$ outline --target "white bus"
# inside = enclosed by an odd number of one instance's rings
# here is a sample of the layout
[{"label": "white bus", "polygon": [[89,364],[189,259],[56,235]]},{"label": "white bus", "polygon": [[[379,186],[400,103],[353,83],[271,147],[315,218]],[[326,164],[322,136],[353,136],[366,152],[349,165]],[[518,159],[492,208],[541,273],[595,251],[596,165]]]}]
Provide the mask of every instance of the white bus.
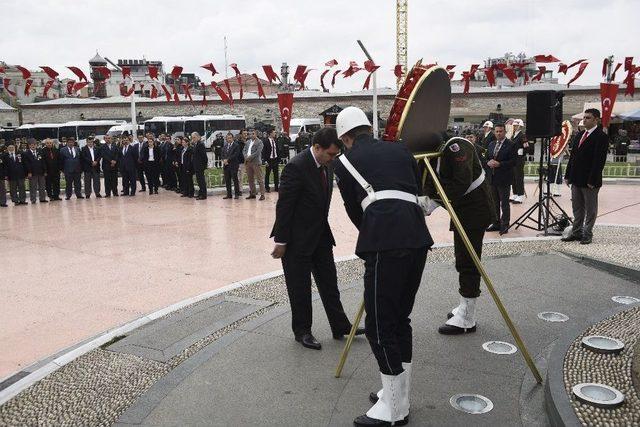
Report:
[{"label": "white bus", "polygon": [[186,117],[184,132],[188,136],[193,132],[198,132],[202,137],[206,148],[210,149],[218,133],[225,135],[230,132],[235,136],[246,127],[246,123],[245,116],[241,115],[197,115],[192,117]]},{"label": "white bus", "polygon": [[58,141],[58,135],[60,124],[25,124],[16,128],[14,132],[14,138],[26,138],[28,139],[33,138],[38,141],[42,141],[48,138],[52,139],[56,144]]},{"label": "white bus", "polygon": [[86,121],[74,121],[61,124],[58,133],[60,140],[64,137],[68,138],[71,137],[75,138],[79,147],[86,145],[86,139],[89,135],[93,135],[101,142],[111,127],[124,124],[126,122],[122,120],[88,120]]},{"label": "white bus", "polygon": [[184,124],[185,126],[185,120],[189,117],[178,116],[174,117],[162,116],[154,117],[144,122],[144,133],[151,132],[157,137],[162,133],[169,135],[172,138],[185,135]]}]

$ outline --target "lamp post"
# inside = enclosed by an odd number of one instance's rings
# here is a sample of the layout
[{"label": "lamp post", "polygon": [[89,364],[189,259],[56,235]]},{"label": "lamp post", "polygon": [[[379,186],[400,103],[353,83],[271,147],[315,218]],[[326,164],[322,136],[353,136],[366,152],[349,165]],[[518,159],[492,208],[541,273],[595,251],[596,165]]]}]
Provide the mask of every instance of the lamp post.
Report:
[{"label": "lamp post", "polygon": [[[372,72],[372,91],[373,95],[372,106],[372,116],[373,134],[374,138],[378,138],[378,113],[377,90],[377,82],[376,77],[377,71]],[[364,53],[369,60],[375,63],[365,47],[361,41],[357,39],[357,42]]]}]

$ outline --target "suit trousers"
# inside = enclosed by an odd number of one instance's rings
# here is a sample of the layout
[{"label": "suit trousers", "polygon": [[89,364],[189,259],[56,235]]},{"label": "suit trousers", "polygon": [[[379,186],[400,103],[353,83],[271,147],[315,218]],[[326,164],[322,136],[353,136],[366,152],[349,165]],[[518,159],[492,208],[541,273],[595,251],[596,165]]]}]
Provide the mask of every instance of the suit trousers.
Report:
[{"label": "suit trousers", "polygon": [[271,159],[267,160],[267,163],[265,173],[265,186],[267,191],[271,190],[270,189],[269,180],[271,173],[273,173],[273,181],[275,190],[278,191],[279,185],[279,158],[274,158],[276,159]]},{"label": "suit trousers", "polygon": [[160,165],[156,162],[150,162],[145,165],[144,172],[146,176],[150,194],[157,191],[159,187],[159,183]]},{"label": "suit trousers", "polygon": [[378,362],[380,372],[387,375],[397,375],[403,372],[402,362],[412,362],[412,332],[410,316],[412,311],[416,294],[420,285],[427,254],[427,247],[416,249],[401,249],[376,252],[368,252],[361,255],[365,262],[364,285],[364,301],[366,314],[365,323],[366,335],[374,355]]},{"label": "suit trousers", "polygon": [[510,191],[510,185],[499,185],[491,184],[495,206],[496,217],[501,230],[507,229],[509,227],[510,219],[510,203],[509,199]]},{"label": "suit trousers", "polygon": [[524,172],[525,160],[524,156],[518,156],[514,168],[513,180],[512,185],[512,193],[515,195],[522,196],[525,194],[524,185]]},{"label": "suit trousers", "polygon": [[194,187],[193,178],[193,174],[189,172],[182,172],[182,194],[183,194],[189,197],[193,197],[195,192]]},{"label": "suit trousers", "polygon": [[225,165],[223,168],[224,177],[226,188],[227,196],[231,197],[232,193],[231,185],[233,181],[234,191],[234,195],[240,195],[241,191],[239,184],[238,175],[238,166]]},{"label": "suit trousers", "polygon": [[[477,298],[480,294],[480,284],[481,276],[474,263],[465,246],[462,238],[454,227],[454,242],[455,268],[459,275],[459,293],[462,297],[469,298]],[[481,258],[483,239],[485,232],[485,228],[469,229],[465,227],[465,231],[479,259]]]},{"label": "suit trousers", "polygon": [[195,173],[196,181],[198,185],[199,189],[198,190],[198,197],[202,197],[206,198],[207,196],[207,190],[205,176],[204,169],[200,170],[197,170]]},{"label": "suit trousers", "polygon": [[6,205],[7,201],[5,179],[4,177],[0,177],[0,205]]},{"label": "suit trousers", "polygon": [[89,198],[92,193],[92,188],[96,195],[99,195],[101,191],[100,175],[99,171],[93,170],[88,172],[84,172],[84,184],[85,196]]},{"label": "suit trousers", "polygon": [[60,172],[55,172],[53,173],[48,173],[45,179],[45,185],[47,194],[50,199],[55,199],[59,198],[60,192]]},{"label": "suit trousers", "polygon": [[242,194],[242,190],[244,183],[245,176],[247,176],[246,171],[245,163],[240,163],[238,169],[238,176],[240,187],[240,194]]},{"label": "suit trousers", "polygon": [[46,200],[45,178],[44,175],[39,175],[37,176],[33,175],[28,179],[29,183],[29,188],[30,202],[35,203],[39,195],[39,200],[42,201]]},{"label": "suit trousers", "polygon": [[598,195],[600,188],[579,187],[573,184],[571,187],[572,207],[574,219],[573,223],[572,234],[584,238],[592,238],[593,234],[593,227],[596,220],[598,208]]},{"label": "suit trousers", "polygon": [[121,173],[122,177],[123,193],[125,195],[135,195],[136,191],[136,178],[137,174],[136,172],[123,170]]},{"label": "suit trousers", "polygon": [[322,236],[321,241],[311,255],[302,255],[296,251],[295,244],[289,244],[284,256],[282,262],[291,308],[293,333],[297,337],[311,332],[312,321],[311,278],[312,273],[330,325],[332,332],[336,334],[347,334],[352,326],[343,309],[337,284],[337,276],[333,254],[332,244],[328,236]]},{"label": "suit trousers", "polygon": [[10,191],[11,199],[13,203],[21,203],[26,201],[25,180],[23,179],[16,180],[9,180],[10,187]]},{"label": "suit trousers", "polygon": [[77,198],[82,196],[81,187],[81,172],[74,172],[72,173],[65,173],[65,183],[66,197],[69,199],[74,191]]},{"label": "suit trousers", "polygon": [[117,170],[114,169],[110,170],[104,171],[104,175],[105,195],[108,196],[113,193],[114,197],[118,195],[118,174]]},{"label": "suit trousers", "polygon": [[141,187],[141,191],[146,191],[146,185],[144,172],[144,168],[139,163],[137,170],[137,178],[140,183]]},{"label": "suit trousers", "polygon": [[261,195],[265,195],[265,186],[263,176],[263,172],[260,163],[254,162],[245,162],[245,166],[251,195],[256,195],[256,187],[255,180],[257,179]]}]

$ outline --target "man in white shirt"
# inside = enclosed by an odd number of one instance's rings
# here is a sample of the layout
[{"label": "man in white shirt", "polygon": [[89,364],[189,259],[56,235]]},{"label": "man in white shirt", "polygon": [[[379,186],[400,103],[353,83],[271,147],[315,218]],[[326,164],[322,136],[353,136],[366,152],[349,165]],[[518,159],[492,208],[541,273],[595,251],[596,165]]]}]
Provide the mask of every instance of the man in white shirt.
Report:
[{"label": "man in white shirt", "polygon": [[95,145],[95,141],[93,137],[89,137],[87,140],[87,145],[81,149],[81,163],[84,176],[84,184],[85,196],[88,200],[92,193],[92,188],[95,193],[97,198],[101,198],[100,169],[100,152]]},{"label": "man in white shirt", "polygon": [[273,174],[273,180],[275,191],[278,192],[279,182],[279,172],[280,154],[276,140],[276,132],[274,128],[268,133],[268,137],[264,144],[263,153],[263,158],[266,162],[265,179],[265,184],[266,192],[270,193],[270,188],[269,179],[272,172]]},{"label": "man in white shirt", "polygon": [[249,132],[249,138],[246,142],[243,152],[244,158],[244,162],[250,189],[250,194],[246,199],[256,199],[256,189],[255,180],[257,177],[260,189],[260,196],[259,200],[265,200],[265,188],[262,169],[261,167],[262,161],[263,142],[256,136],[256,131],[252,128]]}]

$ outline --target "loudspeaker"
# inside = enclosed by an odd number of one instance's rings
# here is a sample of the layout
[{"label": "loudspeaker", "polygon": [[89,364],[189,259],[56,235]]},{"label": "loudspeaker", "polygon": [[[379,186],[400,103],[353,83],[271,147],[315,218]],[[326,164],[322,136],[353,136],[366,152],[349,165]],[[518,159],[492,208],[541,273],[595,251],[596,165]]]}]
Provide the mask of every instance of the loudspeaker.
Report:
[{"label": "loudspeaker", "polygon": [[562,114],[563,109],[562,102],[563,93],[551,90],[536,90],[527,93],[526,132],[528,138],[548,138],[561,134]]}]

